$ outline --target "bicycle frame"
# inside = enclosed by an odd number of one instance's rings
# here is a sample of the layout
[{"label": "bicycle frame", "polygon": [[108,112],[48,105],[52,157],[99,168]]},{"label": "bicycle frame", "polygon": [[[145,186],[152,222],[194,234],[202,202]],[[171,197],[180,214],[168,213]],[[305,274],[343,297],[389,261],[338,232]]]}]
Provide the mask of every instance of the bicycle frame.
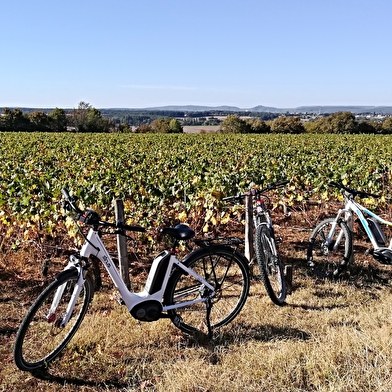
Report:
[{"label": "bicycle frame", "polygon": [[[215,295],[215,288],[202,277],[190,268],[186,266],[167,250],[160,253],[154,260],[149,273],[144,289],[139,293],[134,293],[129,291],[113,261],[105,247],[97,231],[90,227],[85,242],[80,251],[80,258],[75,255],[71,256],[68,264],[65,268],[65,270],[76,267],[79,272],[79,277],[70,302],[63,319],[61,326],[65,326],[70,318],[77,298],[81,291],[84,281],[84,269],[80,259],[85,260],[92,255],[96,257],[101,261],[118,291],[121,297],[121,301],[125,304],[130,312],[138,305],[147,301],[154,301],[159,303],[161,312],[165,312],[169,310],[192,305],[197,303],[204,302]],[[175,266],[181,269],[199,281],[210,290],[209,297],[186,301],[174,305],[166,306],[162,305],[162,299],[165,291],[172,271]],[[65,285],[63,285],[58,288],[49,313],[48,318],[54,313],[64,291]],[[164,275],[161,285],[157,289],[153,287],[157,277],[162,272]],[[159,266],[163,260],[168,261],[164,272]]]},{"label": "bicycle frame", "polygon": [[[257,197],[254,218],[254,224],[255,228],[260,225],[264,225],[269,229],[272,236],[275,240],[275,235],[274,231],[273,224],[269,211],[266,209],[264,201],[259,197]],[[277,248],[275,242],[276,241],[269,241],[271,247],[272,247],[274,254],[277,254]]]},{"label": "bicycle frame", "polygon": [[255,227],[256,227],[261,224],[265,224],[268,228],[272,229],[273,228],[272,221],[271,217],[265,206],[264,201],[259,197],[257,197],[256,202],[254,218],[254,223]]},{"label": "bicycle frame", "polygon": [[[364,214],[366,214],[375,219],[382,224],[392,226],[392,222],[386,220],[380,217],[357,202],[352,198],[345,195],[345,206],[343,209],[339,209],[338,213],[332,226],[329,235],[327,239],[327,243],[329,244],[335,230],[337,224],[340,219],[343,219],[348,225],[350,230],[352,231],[352,217],[354,213],[357,216],[361,223],[368,237],[371,242],[374,249],[376,250],[386,248],[379,245],[376,240],[370,228],[367,220]],[[343,233],[341,232],[336,242],[335,247],[337,247],[342,237]],[[388,247],[388,248],[392,250],[392,238]],[[343,218],[340,217],[344,214]]]}]

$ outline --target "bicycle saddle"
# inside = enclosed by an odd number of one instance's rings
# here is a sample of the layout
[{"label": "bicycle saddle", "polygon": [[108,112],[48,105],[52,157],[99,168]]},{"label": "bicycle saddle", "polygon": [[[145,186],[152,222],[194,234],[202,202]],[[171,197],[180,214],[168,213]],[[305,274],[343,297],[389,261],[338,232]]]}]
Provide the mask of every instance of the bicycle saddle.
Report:
[{"label": "bicycle saddle", "polygon": [[161,229],[162,234],[167,234],[177,240],[187,240],[193,237],[194,237],[195,233],[190,227],[184,224],[178,224],[178,225],[173,228],[174,227],[165,227]]}]

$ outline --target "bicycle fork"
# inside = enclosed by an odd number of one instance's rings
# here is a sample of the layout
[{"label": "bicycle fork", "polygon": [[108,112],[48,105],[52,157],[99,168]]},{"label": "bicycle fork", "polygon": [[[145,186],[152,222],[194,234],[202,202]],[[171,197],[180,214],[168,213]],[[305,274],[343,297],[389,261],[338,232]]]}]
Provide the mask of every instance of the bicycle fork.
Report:
[{"label": "bicycle fork", "polygon": [[67,324],[71,317],[77,300],[82,290],[84,284],[85,278],[83,267],[79,265],[80,261],[77,256],[71,254],[69,263],[62,273],[58,274],[58,279],[61,279],[62,275],[68,274],[72,269],[76,268],[77,272],[78,279],[73,289],[73,291],[65,312],[61,314],[61,318],[57,319],[56,314],[57,309],[62,298],[67,285],[67,281],[58,287],[56,291],[50,308],[48,313],[46,317],[48,323],[55,323],[56,328],[64,328]]},{"label": "bicycle fork", "polygon": [[349,210],[344,209],[340,209],[336,217],[331,226],[331,228],[325,241],[325,251],[327,254],[332,251],[336,251],[344,235],[343,229],[340,231],[335,241],[332,240],[336,230],[336,228],[339,223],[341,219],[342,214],[344,213],[344,217],[343,219],[346,223],[350,231],[352,231],[352,215]]}]

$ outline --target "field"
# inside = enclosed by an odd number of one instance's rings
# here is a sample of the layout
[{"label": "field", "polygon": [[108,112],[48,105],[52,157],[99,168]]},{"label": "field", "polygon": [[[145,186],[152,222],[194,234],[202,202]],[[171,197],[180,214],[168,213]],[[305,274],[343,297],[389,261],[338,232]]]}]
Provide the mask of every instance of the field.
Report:
[{"label": "field", "polygon": [[209,125],[205,126],[184,126],[183,129],[184,133],[215,133],[219,130],[220,126],[216,126]]},{"label": "field", "polygon": [[[391,305],[392,299],[390,267],[379,265],[363,252],[367,246],[359,233],[356,237],[355,263],[344,281],[333,283],[316,282],[306,271],[304,257],[310,228],[319,220],[337,209],[339,196],[326,185],[330,179],[347,181],[348,185],[384,195],[382,200],[366,200],[370,206],[387,215],[388,207],[392,139],[387,137],[359,136],[271,136],[183,135],[158,137],[150,135],[59,135],[0,134],[0,280],[0,360],[3,365],[0,371],[0,391],[228,391],[390,391],[392,387]],[[149,236],[142,238],[139,250],[142,260],[159,249],[157,227],[186,220],[200,236],[206,233],[243,232],[241,213],[225,206],[220,197],[246,189],[251,183],[258,184],[288,177],[292,181],[286,192],[273,194],[274,207],[273,214],[281,241],[280,248],[284,261],[294,267],[293,291],[284,307],[273,306],[257,279],[252,282],[250,296],[243,310],[233,323],[216,333],[213,341],[197,341],[183,335],[166,320],[150,323],[137,323],[112,297],[113,291],[105,276],[84,323],[60,359],[51,365],[47,372],[33,375],[18,371],[12,361],[12,346],[17,327],[31,302],[44,284],[66,264],[68,248],[74,246],[75,239],[65,240],[65,234],[73,231],[62,216],[60,189],[64,185],[74,192],[86,206],[92,206],[109,219],[113,214],[112,198],[123,198],[130,221],[136,221],[149,228]],[[149,264],[134,263],[131,278],[134,289],[139,290]],[[41,273],[43,260],[50,268],[46,278]],[[282,215],[282,199],[289,208],[290,216]]]}]

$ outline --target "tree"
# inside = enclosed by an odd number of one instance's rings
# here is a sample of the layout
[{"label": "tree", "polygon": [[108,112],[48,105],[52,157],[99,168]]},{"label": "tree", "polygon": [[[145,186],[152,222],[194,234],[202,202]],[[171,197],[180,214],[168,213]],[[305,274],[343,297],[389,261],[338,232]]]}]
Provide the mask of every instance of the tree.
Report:
[{"label": "tree", "polygon": [[250,133],[251,127],[249,123],[242,119],[238,116],[238,115],[234,114],[232,115],[228,115],[222,122],[219,131],[219,133],[239,133],[243,134],[246,133]]},{"label": "tree", "polygon": [[381,132],[384,134],[392,134],[392,118],[389,117],[382,123]]},{"label": "tree", "polygon": [[55,132],[62,132],[66,131],[67,127],[67,118],[64,110],[62,109],[57,108],[48,114],[48,115],[50,122],[50,128]]},{"label": "tree", "polygon": [[151,124],[151,128],[154,133],[168,133],[169,125],[169,119],[165,118],[155,119]]},{"label": "tree", "polygon": [[181,124],[177,119],[171,118],[173,119],[167,118],[161,118],[154,120],[151,124],[151,128],[153,132],[158,133],[182,133],[183,129]]},{"label": "tree", "polygon": [[36,110],[28,115],[29,119],[30,119],[31,127],[33,131],[45,132],[50,131],[50,120],[47,115],[47,114],[41,111]]},{"label": "tree", "polygon": [[279,117],[271,121],[270,124],[271,132],[273,133],[296,134],[305,133],[305,128],[300,119],[300,117],[296,116],[294,117]]},{"label": "tree", "polygon": [[322,118],[316,121],[317,125],[318,132],[322,133],[345,134],[354,134],[358,132],[358,124],[355,119],[355,116],[350,112],[337,112],[332,114],[327,117]]},{"label": "tree", "polygon": [[80,132],[108,132],[110,128],[110,124],[108,119],[102,117],[101,113],[98,109],[94,108],[88,103],[82,101],[79,104],[78,109],[74,109],[70,117],[70,123]]},{"label": "tree", "polygon": [[132,127],[127,123],[120,123],[117,128],[118,132],[121,133],[128,133],[132,132]]},{"label": "tree", "polygon": [[0,130],[3,131],[12,131],[12,123],[11,110],[8,108],[3,108],[3,111],[1,116],[0,117]]},{"label": "tree", "polygon": [[381,133],[381,125],[378,124],[378,123],[367,121],[362,121],[358,123],[357,130],[358,133],[363,134]]},{"label": "tree", "polygon": [[22,111],[18,108],[11,110],[8,108],[4,108],[2,116],[0,116],[1,121],[0,123],[3,131],[30,131],[30,121],[28,117],[24,115]]},{"label": "tree", "polygon": [[152,127],[148,124],[143,124],[141,125],[135,129],[135,133],[153,133],[154,131]]},{"label": "tree", "polygon": [[266,122],[259,118],[255,118],[257,119],[253,119],[247,120],[247,121],[250,126],[250,133],[265,134],[270,132],[271,131],[270,127]]},{"label": "tree", "polygon": [[318,133],[317,121],[308,121],[303,124],[304,127],[306,132],[309,133]]},{"label": "tree", "polygon": [[74,126],[78,132],[86,132],[87,128],[87,112],[91,109],[91,105],[83,101],[81,101],[78,106],[78,109],[74,109],[71,114],[70,119],[70,124]]},{"label": "tree", "polygon": [[87,110],[86,121],[86,131],[89,132],[103,132],[108,130],[107,127],[107,122],[103,121],[105,120],[102,116],[100,111],[95,108],[91,108]]},{"label": "tree", "polygon": [[169,123],[169,133],[183,133],[183,128],[181,124],[177,119],[173,118],[172,118]]}]

